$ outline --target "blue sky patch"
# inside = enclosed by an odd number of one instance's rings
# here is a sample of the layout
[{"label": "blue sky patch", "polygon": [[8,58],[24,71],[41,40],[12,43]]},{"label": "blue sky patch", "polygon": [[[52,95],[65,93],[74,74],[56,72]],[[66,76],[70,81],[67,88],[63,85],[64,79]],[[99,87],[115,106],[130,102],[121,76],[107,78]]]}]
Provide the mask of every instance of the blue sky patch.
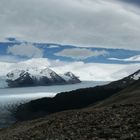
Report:
[{"label": "blue sky patch", "polygon": [[[63,53],[62,57],[60,52],[65,52],[65,50],[69,50],[73,49],[77,50],[77,49],[85,51],[86,50],[88,50],[89,54],[89,58],[87,53],[87,57],[82,57],[82,55],[84,55],[84,52],[83,54],[78,54],[79,56],[81,55],[81,58],[85,58],[80,60],[86,63],[106,63],[123,64],[134,63],[139,62],[140,64],[140,60],[138,59],[136,60],[134,59],[126,61],[123,60],[129,58],[136,56],[138,56],[140,55],[140,51],[131,50],[117,49],[99,48],[94,48],[80,47],[69,45],[65,45],[46,43],[32,43],[33,46],[41,50],[43,54],[42,57],[54,60],[58,59],[58,60],[71,62],[76,61],[78,61],[79,59],[76,59],[76,56],[74,56],[71,54],[67,56],[67,53],[65,56]],[[15,54],[9,53],[8,52],[8,47],[11,48],[16,45],[20,45],[24,43],[22,42],[14,42],[17,40],[13,38],[11,38],[10,37],[9,42],[0,42],[0,56],[7,56],[5,55],[15,56]],[[29,59],[29,57],[27,56],[22,56],[18,55],[15,57],[19,58],[19,60],[25,59]],[[100,54],[103,50],[104,51],[108,53],[105,55]],[[59,55],[55,55],[59,53],[60,53]],[[95,55],[94,57],[94,53],[95,51]],[[73,52],[74,54],[75,55],[75,52]],[[99,55],[97,53],[99,52]],[[91,50],[91,55],[90,53]],[[93,56],[92,54],[93,51]],[[114,58],[112,59],[109,58]],[[119,60],[116,59],[121,59]]]}]

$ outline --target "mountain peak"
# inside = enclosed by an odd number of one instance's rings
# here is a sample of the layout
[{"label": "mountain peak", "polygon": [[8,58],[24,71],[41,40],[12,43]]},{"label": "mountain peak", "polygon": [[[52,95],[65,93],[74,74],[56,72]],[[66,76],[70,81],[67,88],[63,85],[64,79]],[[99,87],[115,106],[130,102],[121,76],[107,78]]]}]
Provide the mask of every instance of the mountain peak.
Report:
[{"label": "mountain peak", "polygon": [[66,72],[64,75],[68,76],[72,78],[79,78],[76,76],[71,72]]},{"label": "mountain peak", "polygon": [[8,79],[15,80],[20,77],[24,74],[25,74],[26,71],[24,70],[16,69],[12,71],[6,75]]}]

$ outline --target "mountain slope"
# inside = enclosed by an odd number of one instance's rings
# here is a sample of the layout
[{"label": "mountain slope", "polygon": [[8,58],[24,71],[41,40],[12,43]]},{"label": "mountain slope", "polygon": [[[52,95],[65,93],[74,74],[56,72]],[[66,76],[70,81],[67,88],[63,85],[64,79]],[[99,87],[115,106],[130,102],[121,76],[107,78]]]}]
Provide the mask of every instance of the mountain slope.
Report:
[{"label": "mountain slope", "polygon": [[27,120],[44,116],[48,114],[65,110],[76,109],[81,108],[94,104],[107,98],[118,93],[119,92],[124,89],[127,88],[139,80],[135,80],[134,76],[138,74],[139,74],[140,71],[138,71],[133,74],[118,81],[113,82],[107,85],[102,86],[98,86],[91,88],[81,89],[69,92],[66,92],[58,94],[55,97],[51,98],[44,98],[36,100],[30,102],[19,106],[15,112],[15,115],[17,119],[22,120]]},{"label": "mountain slope", "polygon": [[121,91],[107,99],[97,104],[96,107],[101,107],[110,106],[114,104],[124,104],[139,103],[140,101],[140,80],[138,80],[130,86]]},{"label": "mountain slope", "polygon": [[128,81],[128,79],[133,80],[135,81],[130,85],[128,86],[127,87],[116,94],[107,99],[96,105],[98,107],[102,107],[109,106],[115,104],[124,104],[135,103],[139,103],[140,101],[140,70],[138,70],[138,71],[131,75],[126,78]]},{"label": "mountain slope", "polygon": [[62,75],[61,75],[63,79],[69,83],[79,83],[80,82],[79,78],[72,73],[71,72],[67,72],[65,73]]}]

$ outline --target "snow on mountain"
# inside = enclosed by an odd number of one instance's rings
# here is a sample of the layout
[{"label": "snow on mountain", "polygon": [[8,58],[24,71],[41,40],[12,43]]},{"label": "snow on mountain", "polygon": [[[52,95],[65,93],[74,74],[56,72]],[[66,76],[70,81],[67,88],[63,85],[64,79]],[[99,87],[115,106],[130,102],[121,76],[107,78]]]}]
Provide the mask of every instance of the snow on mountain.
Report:
[{"label": "snow on mountain", "polygon": [[31,70],[33,69],[32,73],[33,71],[34,73],[36,69],[38,72],[38,69],[43,69],[50,66],[50,63],[47,58],[34,58],[32,59],[28,59],[30,60],[23,61],[16,63],[10,63],[4,62],[0,62],[0,76],[4,76],[8,73],[16,69],[27,70],[27,69]]},{"label": "snow on mountain", "polygon": [[65,74],[65,75],[71,78],[75,78],[75,76],[72,72],[68,72],[66,73]]},{"label": "snow on mountain", "polygon": [[69,81],[71,78],[68,76],[64,74],[61,74],[61,76],[65,81]]},{"label": "snow on mountain", "polygon": [[48,68],[42,69],[38,68],[40,69],[36,68],[27,68],[26,70],[18,69],[16,69],[12,71],[7,74],[7,79],[14,80],[18,79],[19,78],[26,73],[27,73],[31,76],[29,77],[40,79],[42,77],[46,77],[50,79],[52,78],[52,73],[55,77],[57,74],[55,74],[55,72]]},{"label": "snow on mountain", "polygon": [[7,79],[14,80],[18,79],[18,78],[24,74],[25,74],[26,71],[22,70],[15,69],[15,70],[11,72],[6,75],[7,77]]},{"label": "snow on mountain", "polygon": [[67,72],[65,73],[62,75],[61,75],[63,79],[66,79],[64,80],[71,83],[80,82],[79,78],[76,76],[71,72]]},{"label": "snow on mountain", "polygon": [[135,80],[139,80],[140,78],[140,70],[138,71],[131,76],[131,78]]},{"label": "snow on mountain", "polygon": [[46,68],[42,70],[41,69],[40,73],[42,76],[46,76],[51,79],[51,78],[56,76],[57,74],[55,72],[48,68]]},{"label": "snow on mountain", "polygon": [[44,76],[45,78],[45,76],[50,79],[52,78],[51,74],[54,73],[51,69],[48,68],[42,69],[35,67],[34,68],[30,68],[24,69],[26,68],[23,69],[19,68],[21,69],[17,69],[13,70],[6,75],[7,77],[7,79],[14,80],[18,79],[19,78],[26,73],[28,73],[32,78],[36,77],[35,78],[39,79]]},{"label": "snow on mountain", "polygon": [[65,76],[70,77],[68,78],[70,79],[66,80],[62,77],[49,68],[42,69],[34,68],[27,68],[26,70],[18,69],[16,69],[12,71],[7,74],[7,80],[6,80],[8,84],[8,86],[12,87],[29,86],[36,86],[41,85],[39,86],[47,85],[64,84],[70,84],[79,83],[80,81],[74,74],[70,73],[65,74]]},{"label": "snow on mountain", "polygon": [[116,86],[117,85],[121,87],[128,85],[130,85],[134,83],[138,80],[140,79],[140,70],[137,71],[130,75],[121,79],[121,80],[116,81],[118,82],[114,82]]}]

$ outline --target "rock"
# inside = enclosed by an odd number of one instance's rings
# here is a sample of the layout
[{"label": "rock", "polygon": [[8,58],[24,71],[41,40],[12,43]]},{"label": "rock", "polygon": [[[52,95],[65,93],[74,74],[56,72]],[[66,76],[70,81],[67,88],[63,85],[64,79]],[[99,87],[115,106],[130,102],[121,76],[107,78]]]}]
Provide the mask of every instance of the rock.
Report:
[{"label": "rock", "polygon": [[[41,119],[24,122],[17,124],[4,130],[0,130],[0,140],[29,140],[33,139],[38,140],[57,140],[55,139],[62,140],[66,140],[64,139],[73,140],[127,140],[132,140],[130,139],[138,140],[140,137],[140,129],[138,129],[137,124],[139,125],[140,123],[140,115],[136,112],[139,112],[140,108],[140,104],[136,104],[132,106],[125,104],[125,106],[123,106],[117,105],[115,109],[110,109],[110,107],[104,108],[105,109],[92,110],[88,108],[87,108],[80,110],[76,110],[66,111],[50,115],[46,117]],[[128,121],[128,119],[133,121],[135,123],[131,124]],[[114,127],[113,123],[114,124],[121,124],[120,126]],[[115,117],[118,113],[120,114],[119,118]],[[128,130],[124,129],[127,125]]]},{"label": "rock", "polygon": [[131,138],[130,134],[122,134],[122,137],[121,135],[120,140],[130,140],[132,137]]}]

